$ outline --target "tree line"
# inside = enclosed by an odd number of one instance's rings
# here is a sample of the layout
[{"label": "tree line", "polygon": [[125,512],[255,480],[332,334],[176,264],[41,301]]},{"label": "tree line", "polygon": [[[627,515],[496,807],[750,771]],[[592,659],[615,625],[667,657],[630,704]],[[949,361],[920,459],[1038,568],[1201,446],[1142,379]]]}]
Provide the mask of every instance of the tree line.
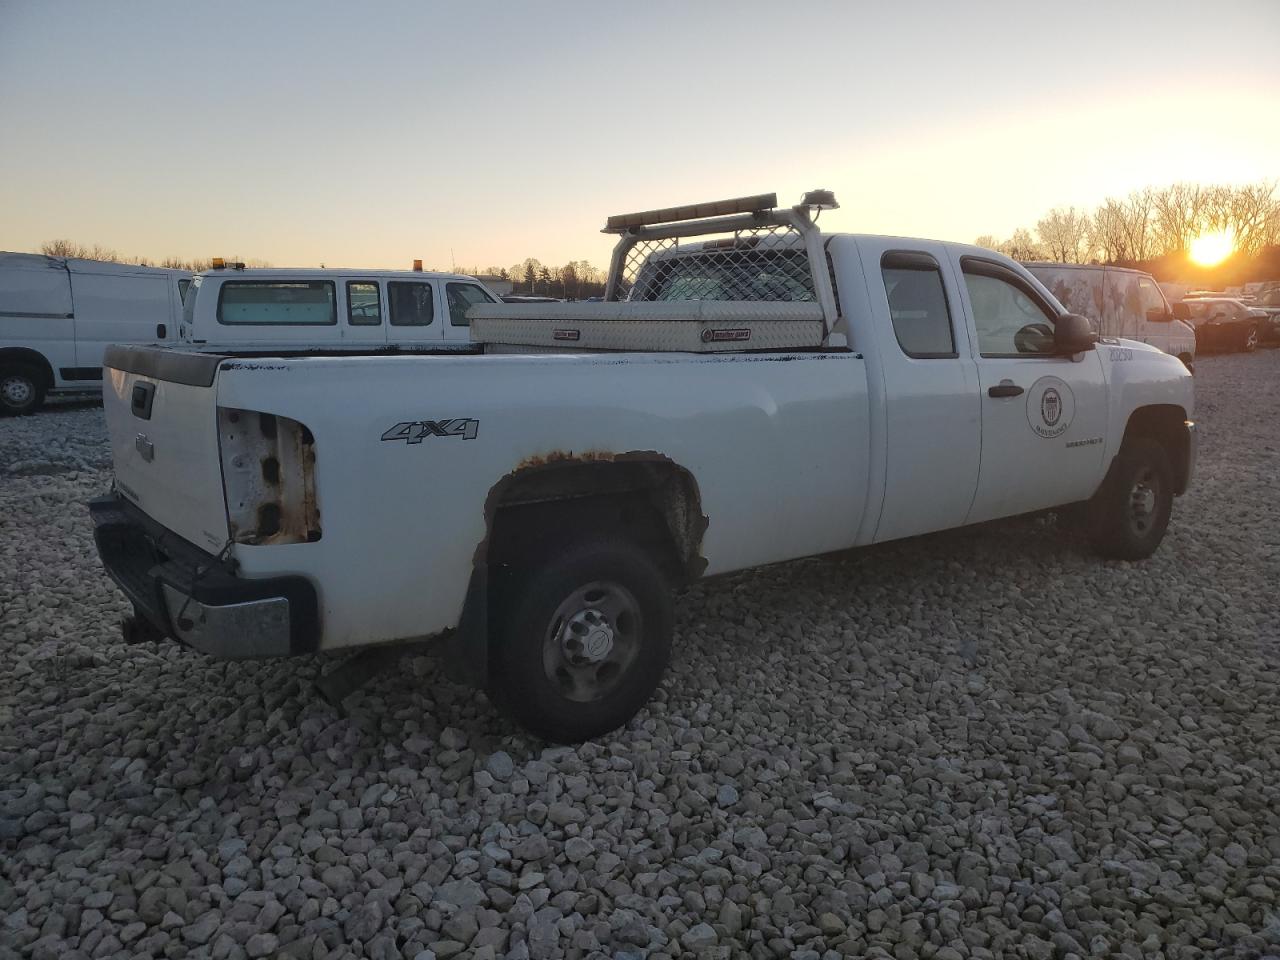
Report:
[{"label": "tree line", "polygon": [[[84,259],[143,266],[176,269],[196,273],[212,269],[212,259],[186,259],[175,257],[168,257],[160,259],[119,254],[115,249],[96,244],[91,246],[66,239],[57,239],[40,244],[40,253],[53,257]],[[243,262],[250,267],[271,267],[271,263],[260,259],[248,259],[236,256],[226,258],[228,262]]]},{"label": "tree line", "polygon": [[[1200,274],[1215,272],[1238,283],[1243,275],[1280,271],[1280,201],[1275,180],[1237,186],[1178,183],[1161,188],[1142,188],[1122,198],[1108,197],[1094,209],[1058,206],[1048,211],[1032,229],[1018,228],[1004,241],[988,234],[976,238],[974,243],[1020,260],[1047,260],[1066,263],[1099,262],[1129,266],[1142,265],[1159,267],[1159,279],[1175,279],[1173,272]],[[1186,259],[1191,244],[1198,236],[1226,231],[1233,237],[1234,253],[1221,268],[1197,268]],[[1258,275],[1246,279],[1275,279]]]},{"label": "tree line", "polygon": [[584,260],[571,261],[561,266],[552,266],[544,264],[535,258],[527,258],[508,268],[493,266],[482,268],[453,267],[453,271],[474,276],[489,276],[511,281],[513,285],[513,293],[523,295],[537,295],[579,300],[603,296],[608,273]]},{"label": "tree line", "polygon": [[[511,267],[453,267],[446,271],[476,276],[489,276],[512,281],[514,293],[574,299],[603,296],[608,273],[583,260],[571,261],[561,266],[546,265],[534,258],[527,258]],[[97,260],[118,263],[179,269],[195,273],[211,269],[212,259],[152,258],[121,255],[116,250],[96,244],[88,245],[65,239],[57,239],[40,244],[40,253],[49,256]],[[271,267],[270,262],[233,256],[226,258],[228,262],[240,261],[251,267]]]}]

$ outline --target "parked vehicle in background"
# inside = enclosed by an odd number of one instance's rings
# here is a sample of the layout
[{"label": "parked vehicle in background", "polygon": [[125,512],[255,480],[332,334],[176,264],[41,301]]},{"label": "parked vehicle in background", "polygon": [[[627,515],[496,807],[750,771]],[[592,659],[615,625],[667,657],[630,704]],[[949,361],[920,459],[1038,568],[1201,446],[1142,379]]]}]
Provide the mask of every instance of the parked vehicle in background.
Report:
[{"label": "parked vehicle in background", "polygon": [[1196,348],[1195,333],[1182,310],[1170,305],[1159,285],[1150,274],[1126,268],[1098,265],[1073,265],[1056,263],[1028,262],[1026,266],[1069,311],[1091,318],[1101,335],[1127,338],[1150,344],[1182,360],[1190,369],[1193,365]]},{"label": "parked vehicle in background", "polygon": [[1274,287],[1262,291],[1256,295],[1256,299],[1250,306],[1255,309],[1262,311],[1266,316],[1265,320],[1260,320],[1259,327],[1259,343],[1280,344],[1280,287]]},{"label": "parked vehicle in background", "polygon": [[1198,349],[1206,351],[1254,351],[1258,345],[1260,328],[1270,322],[1265,310],[1250,307],[1236,298],[1214,297],[1201,297],[1183,301],[1190,312],[1191,321],[1195,329]]},{"label": "parked vehicle in background", "polygon": [[323,269],[248,269],[235,265],[203,272],[192,279],[179,330],[180,340],[203,350],[233,348],[249,352],[292,350],[411,350],[423,352],[472,349],[466,312],[477,303],[497,303],[497,298],[472,276],[431,272]]},{"label": "parked vehicle in background", "polygon": [[191,281],[190,272],[101,261],[0,252],[0,413],[21,414],[37,410],[49,394],[101,391],[103,350],[110,343],[163,342],[177,338],[184,292]]},{"label": "parked vehicle in background", "polygon": [[321,680],[325,695],[340,701],[396,642],[452,635],[446,658],[518,722],[550,740],[580,740],[617,727],[642,707],[662,679],[673,637],[673,589],[701,577],[1041,510],[1068,509],[1105,556],[1134,560],[1156,551],[1194,467],[1193,379],[1181,362],[1142,342],[1098,338],[1088,319],[1067,312],[1029,271],[1000,254],[973,246],[897,237],[821,234],[811,212],[836,206],[829,192],[816,191],[792,209],[765,195],[610,218],[606,230],[619,236],[603,303],[477,304],[468,314],[483,356],[245,356],[237,351],[113,347],[106,414],[115,469],[114,492],[90,505],[103,565],[135,606],[132,637],[173,637],[214,656],[238,658],[369,648]]}]

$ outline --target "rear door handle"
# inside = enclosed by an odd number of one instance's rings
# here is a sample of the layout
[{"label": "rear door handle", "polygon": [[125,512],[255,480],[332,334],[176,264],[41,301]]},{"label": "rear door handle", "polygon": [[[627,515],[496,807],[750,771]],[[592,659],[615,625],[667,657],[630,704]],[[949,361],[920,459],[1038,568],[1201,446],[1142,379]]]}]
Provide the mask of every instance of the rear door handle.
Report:
[{"label": "rear door handle", "polygon": [[1024,388],[1009,382],[1003,382],[988,389],[988,396],[995,398],[1000,398],[1015,397],[1024,393]]}]

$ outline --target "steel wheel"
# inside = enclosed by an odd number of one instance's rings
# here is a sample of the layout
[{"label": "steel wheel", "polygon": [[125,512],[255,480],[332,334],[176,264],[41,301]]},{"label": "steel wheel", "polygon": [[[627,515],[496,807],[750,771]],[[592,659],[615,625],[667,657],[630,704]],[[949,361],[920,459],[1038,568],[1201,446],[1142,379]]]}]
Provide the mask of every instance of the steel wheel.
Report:
[{"label": "steel wheel", "polygon": [[639,649],[643,626],[640,605],[632,593],[620,584],[607,581],[595,581],[575,590],[559,605],[552,618],[544,638],[542,662],[546,678],[556,685],[563,696],[576,702],[592,702],[608,695],[634,660]]},{"label": "steel wheel", "polygon": [[1249,328],[1244,344],[1244,350],[1247,352],[1254,352],[1258,345],[1258,335],[1256,325]]},{"label": "steel wheel", "polygon": [[1145,537],[1150,533],[1156,520],[1158,505],[1160,501],[1160,480],[1154,470],[1148,467],[1138,473],[1131,487],[1128,506],[1128,520],[1131,528],[1138,537]]},{"label": "steel wheel", "polygon": [[25,367],[15,366],[0,367],[0,413],[19,414],[29,413],[41,406],[44,396],[44,388],[38,374]]},{"label": "steel wheel", "polygon": [[534,565],[509,569],[495,601],[487,689],[496,706],[534,734],[556,742],[579,742],[615,729],[628,721],[650,698],[659,685],[669,657],[673,625],[672,595],[659,555],[623,537],[606,535],[557,544]]},{"label": "steel wheel", "polygon": [[35,392],[34,385],[26,375],[16,374],[8,374],[0,383],[0,395],[6,404],[15,408],[25,407],[31,400]]}]

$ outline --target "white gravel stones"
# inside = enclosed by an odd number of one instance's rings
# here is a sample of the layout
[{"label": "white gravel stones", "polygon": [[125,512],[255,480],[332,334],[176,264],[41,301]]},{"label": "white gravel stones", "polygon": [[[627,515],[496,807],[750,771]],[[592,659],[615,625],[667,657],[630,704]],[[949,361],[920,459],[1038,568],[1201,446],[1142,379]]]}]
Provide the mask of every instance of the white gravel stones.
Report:
[{"label": "white gravel stones", "polygon": [[0,652],[11,673],[0,687],[0,955],[69,960],[102,956],[461,958],[903,958],[1280,957],[1280,426],[1280,351],[1202,359],[1197,366],[1203,443],[1193,492],[1177,502],[1167,544],[1146,564],[1102,564],[1044,520],[1015,521],[839,558],[791,564],[699,585],[680,598],[673,668],[657,697],[625,731],[575,749],[545,749],[500,720],[482,696],[446,681],[433,657],[414,657],[336,716],[310,689],[320,661],[219,663],[170,645],[124,646],[115,629],[127,606],[98,567],[83,502],[110,486],[100,408],[81,404],[0,422]]}]

